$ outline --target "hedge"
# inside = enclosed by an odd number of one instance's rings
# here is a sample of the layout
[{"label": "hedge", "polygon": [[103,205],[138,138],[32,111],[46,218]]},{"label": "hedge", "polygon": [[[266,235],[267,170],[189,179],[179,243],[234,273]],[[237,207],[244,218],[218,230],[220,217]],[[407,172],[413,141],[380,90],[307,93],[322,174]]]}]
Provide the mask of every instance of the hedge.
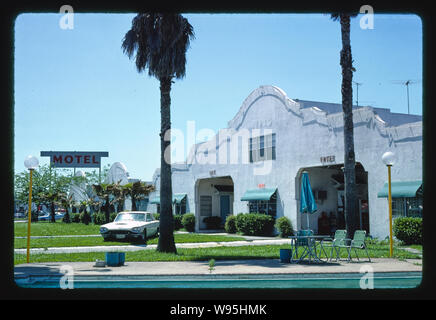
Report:
[{"label": "hedge", "polygon": [[406,245],[415,244],[422,244],[422,218],[416,217],[399,217],[394,220],[393,230],[396,238],[401,241]]},{"label": "hedge", "polygon": [[274,217],[265,214],[257,213],[249,213],[241,214],[241,213],[236,216],[235,226],[236,224],[237,231],[245,235],[256,235],[267,236],[271,235],[274,229],[274,225],[275,221]]},{"label": "hedge", "polygon": [[183,215],[182,220],[182,224],[185,229],[189,232],[194,232],[195,230],[195,215],[191,213],[187,213]]},{"label": "hedge", "polygon": [[293,235],[294,234],[292,224],[288,217],[283,216],[283,217],[278,218],[275,225],[277,229],[279,232],[280,237],[285,238],[286,238]]},{"label": "hedge", "polygon": [[229,233],[233,234],[237,232],[236,223],[236,216],[232,215],[228,215],[226,218],[226,221],[224,226],[227,233]]}]

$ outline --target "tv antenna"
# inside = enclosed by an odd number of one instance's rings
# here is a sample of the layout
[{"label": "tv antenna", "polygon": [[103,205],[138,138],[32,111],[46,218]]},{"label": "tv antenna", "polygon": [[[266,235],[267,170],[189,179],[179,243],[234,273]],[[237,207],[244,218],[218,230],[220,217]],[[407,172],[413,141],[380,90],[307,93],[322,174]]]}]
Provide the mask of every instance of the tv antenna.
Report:
[{"label": "tv antenna", "polygon": [[358,95],[358,90],[359,86],[363,84],[364,83],[360,83],[353,81],[354,84],[356,84],[356,105],[359,106]]},{"label": "tv antenna", "polygon": [[407,89],[407,100],[408,114],[410,114],[409,97],[409,85],[418,83],[421,81],[417,80],[394,80],[390,82],[394,84],[396,84],[405,85]]}]

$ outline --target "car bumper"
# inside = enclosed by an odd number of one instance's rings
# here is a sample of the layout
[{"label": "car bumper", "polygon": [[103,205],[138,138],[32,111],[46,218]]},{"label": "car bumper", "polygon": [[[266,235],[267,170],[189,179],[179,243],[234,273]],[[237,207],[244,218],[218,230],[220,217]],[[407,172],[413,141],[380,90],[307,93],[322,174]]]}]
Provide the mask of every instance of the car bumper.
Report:
[{"label": "car bumper", "polygon": [[110,230],[110,231],[103,233],[101,233],[104,239],[114,239],[118,240],[129,239],[139,239],[143,238],[143,235],[140,233],[136,233],[131,231],[125,230]]}]

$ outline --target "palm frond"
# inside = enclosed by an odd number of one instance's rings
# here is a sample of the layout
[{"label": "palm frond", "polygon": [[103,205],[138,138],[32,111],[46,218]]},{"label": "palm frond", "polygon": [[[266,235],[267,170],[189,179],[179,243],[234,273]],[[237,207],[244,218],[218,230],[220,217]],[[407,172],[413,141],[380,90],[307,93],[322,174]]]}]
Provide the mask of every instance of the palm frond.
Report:
[{"label": "palm frond", "polygon": [[194,39],[194,34],[193,27],[189,24],[188,20],[179,14],[167,13],[160,14],[156,13],[145,13],[136,15],[132,21],[132,27],[125,35],[122,46],[124,52],[130,59],[136,54],[135,61],[138,72],[148,69],[148,74],[159,79],[165,77],[170,78],[174,77],[181,78],[185,76],[186,52],[189,47],[191,39]]}]

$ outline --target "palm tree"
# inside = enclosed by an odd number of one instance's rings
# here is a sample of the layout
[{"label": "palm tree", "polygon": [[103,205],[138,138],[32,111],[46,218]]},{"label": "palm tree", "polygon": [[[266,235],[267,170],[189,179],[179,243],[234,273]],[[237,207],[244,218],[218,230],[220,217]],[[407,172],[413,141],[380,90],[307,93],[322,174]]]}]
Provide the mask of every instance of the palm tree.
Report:
[{"label": "palm tree", "polygon": [[194,36],[193,28],[186,19],[179,14],[167,13],[145,13],[134,16],[131,29],[126,33],[122,43],[123,51],[131,58],[135,55],[135,61],[138,72],[141,72],[148,68],[148,75],[156,77],[160,81],[161,103],[161,127],[160,138],[161,142],[160,197],[161,202],[160,225],[160,232],[157,250],[161,252],[167,252],[176,253],[173,231],[174,227],[172,211],[172,191],[171,168],[170,143],[169,135],[171,129],[170,114],[170,92],[173,78],[179,79],[185,77],[186,54],[190,41]]},{"label": "palm tree", "polygon": [[335,21],[340,20],[342,40],[342,49],[340,55],[340,63],[342,70],[342,86],[341,90],[342,96],[342,102],[344,126],[344,172],[345,206],[345,217],[347,233],[347,238],[352,238],[355,232],[359,227],[359,216],[355,171],[354,133],[352,106],[352,79],[354,70],[351,51],[350,34],[350,18],[356,16],[356,14],[344,13],[335,13],[330,16]]}]

